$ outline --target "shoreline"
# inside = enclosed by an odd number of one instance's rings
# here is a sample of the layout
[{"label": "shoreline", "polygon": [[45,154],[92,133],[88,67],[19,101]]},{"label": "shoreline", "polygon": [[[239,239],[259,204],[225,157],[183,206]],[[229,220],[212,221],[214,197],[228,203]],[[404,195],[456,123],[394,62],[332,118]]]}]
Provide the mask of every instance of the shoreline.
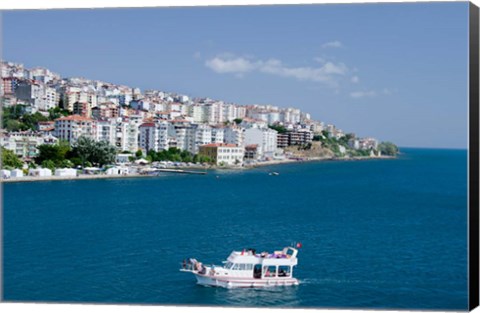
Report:
[{"label": "shoreline", "polygon": [[[171,170],[186,170],[190,169],[195,170],[201,169],[210,170],[216,170],[220,171],[225,170],[248,170],[263,167],[286,164],[319,162],[330,161],[360,161],[384,159],[396,159],[396,156],[376,156],[374,157],[361,157],[343,158],[331,157],[325,158],[321,157],[315,158],[310,158],[301,160],[293,159],[275,160],[257,163],[240,167],[219,167],[215,166],[206,168],[204,167],[196,167],[176,168]],[[140,174],[136,173],[134,174],[117,175],[97,174],[82,174],[78,176],[69,177],[55,176],[47,176],[43,177],[35,176],[28,176],[8,178],[6,179],[0,177],[0,183],[16,183],[27,182],[50,181],[81,180],[108,179],[151,178],[159,177],[160,176],[145,174]],[[173,171],[171,172],[164,172],[170,174],[184,174],[186,173]]]}]

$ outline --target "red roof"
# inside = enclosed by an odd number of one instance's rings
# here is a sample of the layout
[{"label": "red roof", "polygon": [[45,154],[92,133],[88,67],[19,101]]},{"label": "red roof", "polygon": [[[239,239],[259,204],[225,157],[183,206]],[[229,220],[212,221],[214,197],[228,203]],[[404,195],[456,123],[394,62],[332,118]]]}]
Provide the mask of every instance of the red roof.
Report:
[{"label": "red roof", "polygon": [[148,123],[144,123],[139,126],[140,127],[155,127],[155,123],[151,122],[146,122]]}]

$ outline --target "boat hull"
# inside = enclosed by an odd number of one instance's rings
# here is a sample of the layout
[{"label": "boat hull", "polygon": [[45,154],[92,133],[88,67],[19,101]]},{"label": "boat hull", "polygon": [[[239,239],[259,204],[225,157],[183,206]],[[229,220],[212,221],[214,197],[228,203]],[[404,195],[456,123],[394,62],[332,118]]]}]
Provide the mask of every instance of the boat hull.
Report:
[{"label": "boat hull", "polygon": [[233,277],[226,278],[195,273],[195,275],[198,284],[206,286],[220,287],[227,288],[261,288],[265,287],[288,286],[294,286],[300,284],[296,278],[268,279],[258,279],[238,277],[237,278]]}]

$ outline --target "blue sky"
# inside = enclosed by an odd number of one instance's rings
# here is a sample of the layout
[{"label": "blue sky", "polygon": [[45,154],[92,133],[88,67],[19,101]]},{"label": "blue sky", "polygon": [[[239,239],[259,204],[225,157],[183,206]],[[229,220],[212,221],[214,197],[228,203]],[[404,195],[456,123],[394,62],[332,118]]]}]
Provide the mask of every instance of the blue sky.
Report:
[{"label": "blue sky", "polygon": [[341,4],[278,6],[110,9],[3,11],[3,59],[23,63],[28,67],[44,66],[64,76],[80,76],[148,89],[156,89],[212,98],[242,104],[273,104],[282,107],[297,107],[312,114],[312,118],[334,124],[343,130],[394,142],[401,146],[467,148],[468,96],[468,3]]}]

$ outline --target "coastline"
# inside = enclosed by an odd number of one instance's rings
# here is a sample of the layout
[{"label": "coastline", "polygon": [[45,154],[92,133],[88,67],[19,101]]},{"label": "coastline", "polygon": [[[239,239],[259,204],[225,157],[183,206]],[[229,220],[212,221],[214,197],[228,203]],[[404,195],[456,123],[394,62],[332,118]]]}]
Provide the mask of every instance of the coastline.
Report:
[{"label": "coastline", "polygon": [[[357,157],[343,158],[333,157],[321,158],[323,157],[303,159],[302,160],[292,159],[276,160],[261,162],[240,167],[224,167],[212,166],[207,168],[201,167],[176,168],[170,173],[177,174],[189,174],[181,171],[184,170],[220,170],[218,171],[227,170],[248,170],[256,168],[286,164],[312,162],[337,161],[360,161],[384,159],[395,159],[395,156],[376,156],[374,157]],[[134,173],[134,174],[117,175],[97,174],[82,174],[78,176],[71,177],[53,176],[46,176],[42,177],[36,176],[29,176],[6,178],[8,179],[0,178],[0,183],[16,183],[27,182],[50,181],[77,180],[109,179],[119,179],[142,178],[153,178],[158,177],[154,175]]]}]

